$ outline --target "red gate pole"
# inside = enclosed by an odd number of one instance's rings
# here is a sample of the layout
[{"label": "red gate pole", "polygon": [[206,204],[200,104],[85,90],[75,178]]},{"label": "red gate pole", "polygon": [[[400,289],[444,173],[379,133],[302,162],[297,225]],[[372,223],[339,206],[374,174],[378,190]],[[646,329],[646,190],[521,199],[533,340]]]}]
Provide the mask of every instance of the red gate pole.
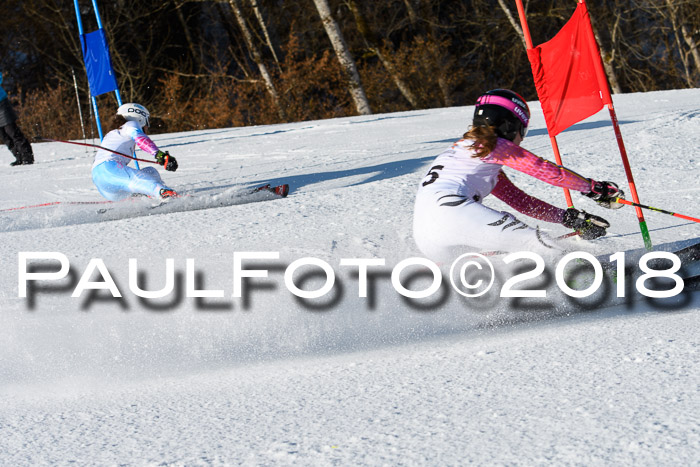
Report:
[{"label": "red gate pole", "polygon": [[[533,49],[533,44],[531,38],[529,29],[526,18],[522,0],[516,0],[518,12],[526,43],[527,50]],[[558,165],[562,166],[563,164],[556,137],[550,135],[550,140],[556,161]],[[570,208],[574,207],[570,192],[567,188],[563,188],[564,193],[567,205]]]},{"label": "red gate pole", "polygon": [[[607,78],[604,71],[598,45],[595,39],[590,21],[590,17],[585,0],[577,0],[583,6],[587,20],[586,22],[587,38],[593,48],[598,54],[598,59],[593,61],[604,104],[608,107],[615,134],[629,186],[631,196],[634,203],[640,204],[633,176],[615,110],[613,105]],[[645,246],[649,250],[653,249],[647,225],[642,210],[639,206],[634,206],[640,227]]]}]

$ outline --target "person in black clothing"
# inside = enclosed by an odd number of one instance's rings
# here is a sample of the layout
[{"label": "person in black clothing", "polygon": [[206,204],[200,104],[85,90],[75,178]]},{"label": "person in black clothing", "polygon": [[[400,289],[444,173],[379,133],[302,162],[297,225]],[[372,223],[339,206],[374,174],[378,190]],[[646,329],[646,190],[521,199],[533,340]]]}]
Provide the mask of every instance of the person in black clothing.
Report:
[{"label": "person in black clothing", "polygon": [[[12,153],[16,160],[10,164],[11,166],[24,165],[29,165],[34,163],[34,157],[31,145],[25,136],[17,125],[17,116],[8,98],[5,90],[0,85],[0,138]],[[0,73],[0,84],[2,84],[2,73]]]}]

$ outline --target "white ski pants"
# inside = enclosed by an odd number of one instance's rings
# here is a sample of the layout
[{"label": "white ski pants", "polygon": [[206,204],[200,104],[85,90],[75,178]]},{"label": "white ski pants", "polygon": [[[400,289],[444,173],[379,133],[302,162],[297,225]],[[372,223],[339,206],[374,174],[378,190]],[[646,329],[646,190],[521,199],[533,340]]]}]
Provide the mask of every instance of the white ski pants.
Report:
[{"label": "white ski pants", "polygon": [[550,237],[536,229],[528,226],[517,219],[511,214],[494,210],[468,198],[443,191],[431,191],[423,189],[418,192],[415,204],[413,229],[415,242],[425,257],[437,262],[450,262],[462,253],[475,252],[503,251],[507,252],[530,251],[546,256],[563,251]]},{"label": "white ski pants", "polygon": [[138,170],[125,165],[120,162],[112,160],[108,160],[100,164],[93,168],[92,173],[93,181],[101,195],[111,201],[117,201],[128,197],[135,193],[142,194],[158,199],[161,188],[167,188],[162,180],[158,171],[153,167],[148,167]]}]

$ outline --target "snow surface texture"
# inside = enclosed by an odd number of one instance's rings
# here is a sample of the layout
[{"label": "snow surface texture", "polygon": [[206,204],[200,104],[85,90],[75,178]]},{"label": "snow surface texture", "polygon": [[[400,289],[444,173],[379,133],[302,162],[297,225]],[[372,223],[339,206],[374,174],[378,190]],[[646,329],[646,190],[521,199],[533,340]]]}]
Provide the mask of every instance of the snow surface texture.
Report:
[{"label": "snow surface texture", "polygon": [[[472,106],[259,127],[211,130],[154,136],[155,142],[178,158],[180,169],[162,174],[168,184],[189,197],[155,209],[149,199],[104,206],[70,203],[101,200],[89,177],[93,151],[61,143],[34,144],[37,165],[10,168],[11,154],[3,147],[0,267],[0,464],[224,464],[371,465],[555,464],[697,465],[700,451],[699,293],[684,294],[672,307],[644,300],[597,310],[571,307],[556,294],[521,308],[504,299],[467,301],[454,294],[426,306],[410,306],[381,278],[370,299],[358,298],[357,274],[338,264],[341,258],[385,258],[388,266],[419,254],[410,236],[414,193],[435,155],[461,136],[471,120]],[[700,135],[700,89],[614,96],[641,202],[697,217],[700,167],[696,136]],[[625,174],[606,110],[558,136],[565,165],[589,177],[625,183]],[[321,258],[335,268],[339,289],[316,301],[301,303],[284,288],[284,266],[303,257]],[[579,248],[601,255],[643,246],[633,208],[606,211],[574,194],[575,205],[612,221],[609,236]],[[56,251],[68,257],[71,273],[67,279],[30,288],[29,298],[18,298],[18,253]],[[233,252],[280,252],[280,261],[256,261],[249,267],[270,269],[268,279],[253,279],[246,299],[233,299]],[[645,211],[655,245],[700,238],[699,224]],[[117,300],[105,290],[70,297],[89,262],[101,258],[124,298]],[[141,289],[158,290],[165,285],[166,259],[173,258],[178,292],[155,300],[141,300],[129,289],[129,258],[137,259]],[[539,103],[532,103],[532,128],[523,146],[543,157],[553,158]],[[531,194],[563,207],[561,190],[509,170],[513,182]],[[195,299],[184,296],[188,259],[194,259],[198,289],[223,290],[224,298]],[[293,189],[286,200],[247,194],[251,186],[289,183]],[[562,226],[540,223],[553,236],[567,232]],[[57,201],[64,204],[11,211],[2,210]],[[303,288],[319,288],[319,278],[309,274]],[[56,261],[45,264],[48,272],[59,270]],[[497,200],[488,198],[487,204],[506,210]],[[220,199],[235,205],[217,207]]]}]

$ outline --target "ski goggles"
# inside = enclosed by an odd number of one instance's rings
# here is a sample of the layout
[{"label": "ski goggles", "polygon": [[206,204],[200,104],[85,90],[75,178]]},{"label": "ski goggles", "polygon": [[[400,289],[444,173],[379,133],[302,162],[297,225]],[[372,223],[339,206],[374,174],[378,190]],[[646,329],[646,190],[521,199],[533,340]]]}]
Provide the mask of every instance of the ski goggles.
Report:
[{"label": "ski goggles", "polygon": [[520,105],[505,97],[494,95],[482,95],[477,101],[476,106],[477,108],[482,105],[496,105],[507,109],[519,119],[521,123],[520,134],[523,139],[526,136],[528,131],[529,117],[529,112]]}]

